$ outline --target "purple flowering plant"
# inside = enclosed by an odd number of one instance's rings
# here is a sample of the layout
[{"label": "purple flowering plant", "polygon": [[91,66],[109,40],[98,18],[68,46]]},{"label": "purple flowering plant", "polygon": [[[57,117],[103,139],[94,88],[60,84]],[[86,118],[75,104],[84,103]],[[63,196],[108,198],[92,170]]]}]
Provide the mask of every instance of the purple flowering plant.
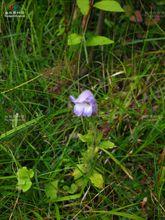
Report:
[{"label": "purple flowering plant", "polygon": [[77,99],[75,97],[71,96],[70,95],[70,99],[74,104],[74,109],[73,111],[76,116],[82,116],[87,117],[85,116],[89,117],[96,114],[97,112],[97,104],[95,99],[94,96],[90,90],[86,90],[84,91],[79,95]]},{"label": "purple flowering plant", "polygon": [[[78,188],[80,183],[82,188],[86,187],[89,181],[96,187],[100,189],[102,189],[104,185],[104,180],[102,174],[98,172],[95,168],[95,167],[91,166],[98,157],[98,152],[99,148],[97,147],[99,144],[102,138],[102,134],[98,132],[97,127],[97,120],[98,119],[95,118],[88,120],[89,124],[89,129],[87,133],[83,135],[82,134],[78,134],[79,139],[83,142],[86,143],[86,150],[83,150],[82,153],[81,163],[82,164],[78,163],[74,170],[72,175],[73,175],[75,183],[75,186],[78,186],[77,188]],[[76,98],[72,96],[69,97],[71,101],[74,105],[74,107],[73,111],[76,116],[81,117],[89,117],[97,114],[97,104],[95,99],[94,96],[90,90],[85,90]],[[88,176],[88,180],[83,176]]]},{"label": "purple flowering plant", "polygon": [[[115,145],[111,141],[107,140],[104,141],[102,132],[100,132],[98,128],[97,130],[98,118],[96,117],[86,121],[87,122],[89,122],[88,126],[89,128],[87,133],[86,134],[82,134],[78,133],[78,136],[79,140],[86,144],[86,151],[84,148],[82,151],[81,163],[77,163],[77,165],[74,169],[72,175],[74,178],[75,193],[80,186],[81,186],[83,190],[87,185],[89,181],[90,181],[93,186],[98,188],[101,189],[104,187],[104,179],[103,175],[99,172],[98,171],[95,166],[96,162],[100,156],[99,152],[104,151],[111,155],[107,150],[113,148]],[[97,114],[98,109],[97,108],[97,104],[95,99],[94,96],[90,90],[85,90],[76,98],[72,96],[69,97],[71,101],[74,105],[74,107],[73,111],[76,116],[81,117],[89,117],[93,115]],[[88,176],[88,180],[84,177],[84,176]]]}]

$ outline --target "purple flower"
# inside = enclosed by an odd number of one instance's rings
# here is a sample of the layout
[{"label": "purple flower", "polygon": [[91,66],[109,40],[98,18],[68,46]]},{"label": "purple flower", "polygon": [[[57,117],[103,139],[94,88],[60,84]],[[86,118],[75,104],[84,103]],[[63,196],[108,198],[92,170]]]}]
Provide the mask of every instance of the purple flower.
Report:
[{"label": "purple flower", "polygon": [[74,109],[74,111],[75,115],[80,116],[85,116],[90,117],[92,115],[97,113],[97,106],[96,101],[91,91],[87,90],[84,91],[79,95],[77,99],[76,99],[72,96],[70,96],[70,100],[75,104]]}]

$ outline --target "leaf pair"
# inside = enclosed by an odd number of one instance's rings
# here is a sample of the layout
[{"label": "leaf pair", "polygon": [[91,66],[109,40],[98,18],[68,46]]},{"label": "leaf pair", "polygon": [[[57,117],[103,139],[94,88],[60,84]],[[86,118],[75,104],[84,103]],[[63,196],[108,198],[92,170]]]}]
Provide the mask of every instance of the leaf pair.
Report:
[{"label": "leaf pair", "polygon": [[[82,37],[84,36],[74,33],[73,33],[68,36],[68,45],[75,45],[79,44],[84,40],[85,47],[86,46],[91,46],[106,45],[114,43],[114,41],[106,37],[102,36],[93,36],[90,38],[86,40]],[[104,0],[94,4],[93,7],[106,11],[117,12],[122,12],[125,10],[123,10],[118,2],[111,0]],[[90,9],[90,5],[89,0],[77,0],[77,4],[80,10],[83,15],[87,15]]]},{"label": "leaf pair", "polygon": [[[114,43],[114,41],[106,37],[102,36],[93,36],[90,38],[86,41],[85,40],[85,45],[87,46],[91,46],[106,45]],[[68,38],[68,44],[69,46],[74,45],[80,44],[82,42],[83,38],[83,36],[75,33],[73,33],[69,35]]]},{"label": "leaf pair", "polygon": [[104,181],[103,177],[100,173],[95,170],[92,170],[92,171],[89,176],[88,174],[88,170],[85,164],[78,164],[73,173],[73,174],[75,181],[76,185],[79,185],[81,187],[85,187],[88,181],[87,180],[85,177],[86,174],[87,176],[90,180],[92,184],[96,187],[100,189],[102,189],[104,185]]},{"label": "leaf pair", "polygon": [[[99,2],[98,2],[93,5],[93,7],[106,11],[115,12],[122,12],[124,11],[121,7],[119,3],[117,1],[109,0],[103,0]],[[89,0],[77,0],[77,4],[80,9],[80,10],[83,15],[87,15],[89,11],[90,7]]]}]

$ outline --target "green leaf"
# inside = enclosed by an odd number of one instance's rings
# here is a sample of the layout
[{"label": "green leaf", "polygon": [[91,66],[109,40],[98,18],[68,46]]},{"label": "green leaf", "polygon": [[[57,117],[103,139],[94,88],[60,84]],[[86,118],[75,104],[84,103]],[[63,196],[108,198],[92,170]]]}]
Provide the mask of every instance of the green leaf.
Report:
[{"label": "green leaf", "polygon": [[124,12],[124,11],[121,7],[119,3],[115,1],[104,0],[99,2],[98,2],[94,4],[94,7],[102,10],[114,12]]},{"label": "green leaf", "polygon": [[24,192],[28,191],[31,187],[32,183],[30,179],[34,176],[34,171],[32,169],[28,170],[27,167],[23,167],[19,169],[17,173],[17,181],[18,179],[17,187],[18,189],[23,191]]},{"label": "green leaf", "polygon": [[64,186],[63,189],[68,192],[68,193],[73,194],[78,190],[78,184],[77,186],[75,183],[71,184],[70,188],[69,186]]},{"label": "green leaf", "polygon": [[73,194],[77,191],[78,187],[78,186],[74,183],[73,182],[70,188],[70,192],[69,193]]},{"label": "green leaf", "polygon": [[81,43],[82,37],[82,36],[75,33],[73,33],[69,35],[68,38],[68,45],[76,45]]},{"label": "green leaf", "polygon": [[55,200],[57,198],[58,186],[58,180],[55,180],[51,182],[46,185],[45,190],[46,196],[51,200]]},{"label": "green leaf", "polygon": [[77,164],[77,166],[72,174],[72,176],[74,176],[75,183],[77,187],[78,190],[79,186],[81,188],[85,188],[87,184],[89,179],[84,176],[86,173],[87,175],[88,169],[87,165],[83,164]]},{"label": "green leaf", "polygon": [[75,182],[79,189],[80,188],[82,189],[86,187],[89,181],[89,179],[85,177],[82,178],[79,179],[78,178]]},{"label": "green leaf", "polygon": [[90,7],[89,2],[89,0],[77,0],[77,4],[80,9],[81,13],[84,15],[86,15],[88,12]]},{"label": "green leaf", "polygon": [[101,174],[94,170],[91,176],[89,177],[91,181],[94,186],[100,189],[103,188],[104,182],[103,178]]},{"label": "green leaf", "polygon": [[114,148],[115,144],[113,142],[109,141],[102,141],[100,145],[101,148],[105,149],[109,149]]},{"label": "green leaf", "polygon": [[109,38],[102,36],[94,36],[92,37],[86,41],[86,46],[92,46],[105,45],[114,43],[114,41],[109,39]]},{"label": "green leaf", "polygon": [[92,160],[93,160],[96,155],[97,157],[97,154],[99,150],[99,148],[98,147],[88,146],[87,150],[83,152],[82,153],[82,160],[85,165],[86,163],[87,168],[88,166],[89,165],[90,165]]},{"label": "green leaf", "polygon": [[94,143],[93,142],[94,136],[92,132],[93,131],[88,131],[88,133],[84,135],[80,134],[78,134],[79,139],[83,142],[90,144]]},{"label": "green leaf", "polygon": [[98,131],[97,132],[92,130],[88,130],[88,133],[84,135],[80,134],[78,134],[79,139],[83,142],[87,143],[88,145],[92,145],[94,142],[97,146],[99,144],[102,138],[102,133]]},{"label": "green leaf", "polygon": [[86,169],[87,169],[85,165],[86,164],[78,164],[74,171],[72,175],[73,175],[75,180],[76,180],[83,176],[84,173],[86,173]]}]

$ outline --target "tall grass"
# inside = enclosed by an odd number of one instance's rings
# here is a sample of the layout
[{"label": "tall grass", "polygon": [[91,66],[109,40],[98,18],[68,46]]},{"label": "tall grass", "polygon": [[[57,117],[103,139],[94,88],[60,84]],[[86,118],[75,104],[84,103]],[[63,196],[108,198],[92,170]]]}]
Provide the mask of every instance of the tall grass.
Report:
[{"label": "tall grass", "polygon": [[[79,47],[72,48],[67,46],[67,34],[70,30],[75,31],[80,31],[81,17],[79,13],[75,21],[70,1],[25,1],[20,4],[25,12],[25,18],[6,18],[2,15],[0,22],[1,31],[0,38],[1,42],[0,47],[1,52],[0,63],[0,165],[0,191],[1,195],[0,206],[0,219],[119,219],[163,219],[164,213],[164,200],[163,196],[164,188],[164,132],[165,128],[164,117],[164,85],[163,60],[164,48],[163,44],[164,34],[161,22],[153,26],[142,25],[135,23],[131,23],[125,15],[117,16],[106,14],[106,21],[104,25],[104,32],[116,41],[114,45],[94,48],[94,54],[92,62],[86,75],[77,74],[78,68],[86,63],[84,52],[79,57]],[[78,92],[89,88],[95,95],[99,108],[99,114],[97,118],[97,128],[103,134],[104,140],[111,140],[116,145],[113,150],[101,152],[95,167],[103,174],[105,184],[102,190],[95,187],[89,182],[83,191],[78,191],[72,195],[64,191],[64,186],[70,186],[73,182],[72,172],[81,158],[82,152],[87,148],[77,137],[77,133],[86,134],[88,129],[89,121],[74,117],[72,113],[72,107],[68,99],[70,94],[78,95]],[[23,166],[33,169],[35,174],[32,180],[32,187],[25,193],[19,191],[16,187],[17,181],[16,174],[18,169]],[[55,180],[59,181],[58,199],[53,203],[46,198],[45,187]],[[67,29],[60,36],[61,26]],[[137,39],[140,32],[142,39]],[[144,198],[148,197],[145,205]]]}]

